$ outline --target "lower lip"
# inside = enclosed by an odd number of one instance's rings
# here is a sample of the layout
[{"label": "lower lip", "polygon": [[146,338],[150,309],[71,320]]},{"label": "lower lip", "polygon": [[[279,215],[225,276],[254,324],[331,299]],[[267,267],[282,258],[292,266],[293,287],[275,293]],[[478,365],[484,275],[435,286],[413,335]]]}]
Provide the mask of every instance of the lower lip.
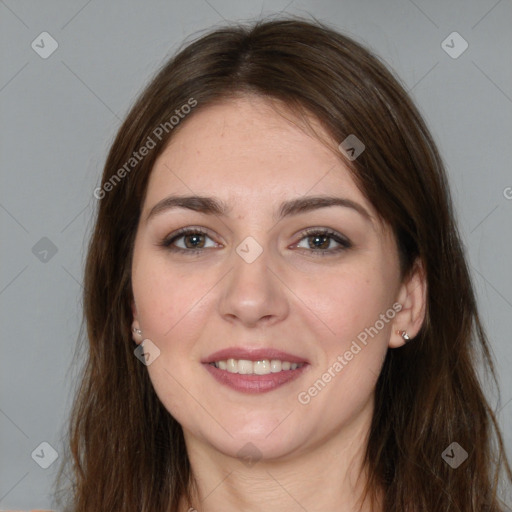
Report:
[{"label": "lower lip", "polygon": [[222,370],[208,363],[203,363],[206,368],[215,379],[221,383],[226,385],[235,390],[240,392],[251,393],[262,393],[274,390],[298,378],[306,369],[309,364],[303,364],[303,366],[294,370],[286,370],[274,373],[263,375],[247,375],[235,373],[231,373],[225,370]]}]

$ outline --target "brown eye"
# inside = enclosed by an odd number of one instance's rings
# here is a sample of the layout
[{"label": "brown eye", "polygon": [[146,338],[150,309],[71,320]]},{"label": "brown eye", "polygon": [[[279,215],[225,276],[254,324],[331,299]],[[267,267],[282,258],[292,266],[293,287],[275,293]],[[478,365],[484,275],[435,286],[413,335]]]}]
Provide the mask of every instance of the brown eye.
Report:
[{"label": "brown eye", "polygon": [[[324,229],[311,229],[302,233],[303,237],[301,240],[306,240],[308,245],[305,249],[315,254],[322,255],[337,253],[348,249],[353,246],[348,239],[336,232]],[[330,249],[330,248],[333,241],[338,246]],[[298,243],[295,247],[301,248]]]},{"label": "brown eye", "polygon": [[[167,248],[172,251],[187,253],[198,253],[207,248],[206,245],[205,239],[210,238],[206,232],[199,228],[183,228],[163,240],[159,245]],[[183,240],[183,246],[175,245],[178,241]],[[215,243],[212,247],[216,247]]]},{"label": "brown eye", "polygon": [[[205,235],[198,233],[192,233],[194,234],[189,234],[181,236],[185,242],[186,249],[187,248],[191,249],[202,248],[204,245],[204,239]],[[192,245],[189,245],[189,241],[190,243]]]}]

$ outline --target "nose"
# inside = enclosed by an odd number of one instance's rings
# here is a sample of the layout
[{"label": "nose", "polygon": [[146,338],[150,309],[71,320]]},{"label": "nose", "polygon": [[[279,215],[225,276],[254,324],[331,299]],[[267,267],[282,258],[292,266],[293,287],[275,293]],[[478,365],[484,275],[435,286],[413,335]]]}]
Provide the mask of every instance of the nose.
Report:
[{"label": "nose", "polygon": [[224,282],[224,288],[219,301],[219,313],[228,321],[232,323],[238,322],[246,327],[269,326],[284,320],[289,312],[289,304],[285,285],[279,274],[278,266],[271,259],[268,251],[264,250],[252,263],[247,261],[237,253],[233,252],[233,265]]}]

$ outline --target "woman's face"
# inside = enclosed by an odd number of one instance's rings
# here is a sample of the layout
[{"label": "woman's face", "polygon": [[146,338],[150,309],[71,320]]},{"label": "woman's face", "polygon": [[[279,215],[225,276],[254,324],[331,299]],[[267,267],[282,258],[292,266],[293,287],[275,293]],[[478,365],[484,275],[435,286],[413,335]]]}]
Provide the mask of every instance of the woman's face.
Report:
[{"label": "woman's face", "polygon": [[[400,282],[397,247],[390,231],[379,224],[376,211],[357,188],[343,162],[316,139],[280,115],[262,98],[251,96],[198,110],[179,130],[153,167],[136,238],[132,271],[134,326],[141,328],[147,351],[160,354],[146,367],[159,399],[183,427],[187,442],[197,441],[231,456],[251,455],[270,458],[294,455],[345,433],[359,431],[369,424],[373,403],[373,391],[388,347],[402,343],[396,329],[409,327],[400,323],[397,304],[405,292]],[[344,204],[325,206],[311,198],[325,197],[344,199]],[[181,207],[167,198],[199,196],[207,200],[182,200]],[[189,234],[176,234],[181,228],[191,229]],[[225,205],[225,211],[215,210],[217,205]]]}]

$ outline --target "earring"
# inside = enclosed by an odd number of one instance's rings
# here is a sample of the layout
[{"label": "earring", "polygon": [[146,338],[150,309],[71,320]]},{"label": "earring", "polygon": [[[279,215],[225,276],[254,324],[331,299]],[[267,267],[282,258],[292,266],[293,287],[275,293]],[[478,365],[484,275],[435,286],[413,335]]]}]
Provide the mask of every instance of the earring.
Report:
[{"label": "earring", "polygon": [[411,340],[409,336],[405,330],[399,330],[398,329],[397,334],[400,334],[405,342],[406,343]]},{"label": "earring", "polygon": [[139,336],[143,335],[142,334],[142,331],[141,330],[134,327],[132,330],[133,332]]}]

